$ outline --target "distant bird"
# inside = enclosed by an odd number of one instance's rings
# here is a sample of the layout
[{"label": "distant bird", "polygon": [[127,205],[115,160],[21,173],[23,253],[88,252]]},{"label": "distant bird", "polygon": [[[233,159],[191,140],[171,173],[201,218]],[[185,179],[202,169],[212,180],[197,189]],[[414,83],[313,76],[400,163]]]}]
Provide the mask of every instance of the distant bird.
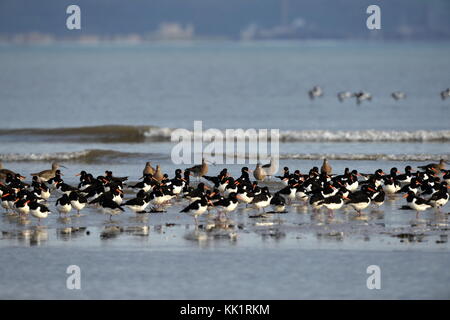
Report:
[{"label": "distant bird", "polygon": [[443,91],[440,93],[442,100],[445,100],[450,97],[450,88],[447,88],[447,89]]},{"label": "distant bird", "polygon": [[342,102],[347,99],[352,97],[352,93],[347,91],[342,91],[344,92],[339,92],[337,95],[338,98],[340,102]]},{"label": "distant bird", "polygon": [[264,169],[262,168],[260,163],[259,162],[256,166],[255,170],[254,170],[253,174],[256,180],[260,181],[264,181],[265,177],[266,177],[266,173]]},{"label": "distant bird", "polygon": [[321,173],[324,173],[330,176],[332,173],[332,168],[329,163],[327,159],[324,159],[323,162],[321,169]]},{"label": "distant bird", "polygon": [[396,91],[391,94],[392,98],[396,100],[396,101],[407,98],[405,93],[400,91]]},{"label": "distant bird", "polygon": [[310,90],[308,91],[309,97],[312,101],[313,100],[316,98],[323,96],[323,91],[319,86],[315,86]]},{"label": "distant bird", "polygon": [[37,176],[38,178],[38,182],[46,182],[51,179],[55,177],[56,171],[61,167],[66,168],[66,167],[55,162],[53,162],[52,165],[52,169],[48,170],[44,170],[40,172],[36,173],[32,173],[31,176]]},{"label": "distant bird", "polygon": [[361,91],[359,92],[353,94],[353,95],[356,99],[358,105],[362,103],[365,100],[371,101],[372,100],[372,96],[371,94],[366,92]]}]

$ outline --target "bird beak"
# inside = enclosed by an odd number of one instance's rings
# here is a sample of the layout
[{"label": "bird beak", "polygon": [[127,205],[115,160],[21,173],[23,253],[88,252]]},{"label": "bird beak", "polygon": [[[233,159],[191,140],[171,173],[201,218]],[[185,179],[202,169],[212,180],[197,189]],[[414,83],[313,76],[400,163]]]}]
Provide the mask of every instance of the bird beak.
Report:
[{"label": "bird beak", "polygon": [[1,196],[3,197],[0,198],[4,198],[10,195],[10,193],[7,193]]},{"label": "bird beak", "polygon": [[68,168],[63,165],[60,165],[60,167],[67,169]]},{"label": "bird beak", "polygon": [[408,196],[408,194],[405,194],[403,197],[403,198],[407,198]]}]

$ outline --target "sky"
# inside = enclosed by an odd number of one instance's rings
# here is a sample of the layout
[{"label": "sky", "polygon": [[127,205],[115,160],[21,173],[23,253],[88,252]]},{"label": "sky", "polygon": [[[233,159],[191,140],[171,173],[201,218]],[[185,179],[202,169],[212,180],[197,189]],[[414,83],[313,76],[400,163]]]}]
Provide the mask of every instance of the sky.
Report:
[{"label": "sky", "polygon": [[0,0],[0,34],[14,34],[35,31],[60,36],[68,36],[77,34],[66,29],[65,22],[67,17],[66,8],[71,4],[77,4],[81,7],[82,30],[76,32],[84,34],[112,35],[133,33],[144,34],[154,30],[163,22],[191,23],[195,29],[195,34],[200,36],[238,38],[242,30],[253,23],[261,28],[272,28],[280,24],[283,19],[282,2],[287,3],[284,18],[289,23],[297,19],[304,21],[304,36],[313,37],[365,37],[369,35],[365,22],[367,18],[366,9],[371,4],[378,4],[382,11],[382,34],[387,37],[397,35],[400,29],[408,28],[419,38],[437,38],[450,39],[450,1],[446,0],[41,0],[37,1],[21,0]]}]

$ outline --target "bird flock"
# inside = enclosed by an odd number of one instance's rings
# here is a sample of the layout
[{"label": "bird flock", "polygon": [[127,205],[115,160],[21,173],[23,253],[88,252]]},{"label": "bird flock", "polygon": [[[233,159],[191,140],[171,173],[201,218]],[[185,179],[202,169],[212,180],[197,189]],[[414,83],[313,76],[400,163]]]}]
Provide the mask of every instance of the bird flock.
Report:
[{"label": "bird flock", "polygon": [[[353,93],[349,91],[343,91],[337,93],[337,97],[340,102],[344,102],[346,100],[351,98],[355,98],[358,105],[360,105],[364,101],[372,101],[372,96],[369,92],[361,91]],[[310,90],[308,92],[309,98],[312,100],[322,97],[324,93],[323,89],[319,86],[315,86]],[[401,100],[406,98],[406,93],[401,91],[396,91],[391,93],[391,97],[396,101]],[[450,87],[440,92],[440,96],[443,101],[450,97]]]},{"label": "bird flock", "polygon": [[[53,163],[51,169],[31,174],[32,180],[30,184],[23,181],[27,178],[20,174],[4,168],[0,162],[0,202],[5,213],[25,218],[30,214],[38,219],[38,224],[50,214],[50,195],[56,194],[57,199],[53,206],[63,217],[73,210],[79,214],[85,207],[95,207],[111,217],[129,210],[137,215],[152,212],[164,212],[167,207],[177,202],[187,205],[179,212],[191,215],[197,225],[199,216],[212,210],[217,211],[217,219],[222,219],[241,206],[253,208],[261,215],[269,213],[285,213],[294,203],[311,208],[313,214],[320,214],[322,208],[326,209],[329,217],[334,217],[334,212],[344,206],[348,206],[354,209],[356,215],[361,216],[364,210],[370,206],[381,207],[387,197],[394,197],[401,193],[407,202],[399,209],[413,209],[419,217],[419,212],[434,208],[439,211],[449,201],[450,170],[445,170],[446,161],[442,159],[437,163],[433,163],[414,169],[408,165],[401,174],[394,166],[387,175],[380,168],[371,174],[365,174],[348,168],[341,174],[333,174],[331,164],[325,158],[321,168],[314,167],[304,174],[298,169],[291,173],[288,167],[284,167],[282,175],[276,177],[273,162],[265,165],[258,164],[253,171],[244,166],[239,177],[232,177],[226,168],[222,169],[218,175],[208,176],[208,165],[204,158],[201,164],[184,170],[176,169],[173,179],[162,173],[160,165],[153,169],[151,162],[147,162],[138,183],[127,183],[129,177],[117,177],[107,170],[104,175],[95,177],[84,170],[79,173],[79,182],[76,187],[65,183],[58,163]],[[270,178],[278,187],[276,191],[270,191],[267,185],[260,184]],[[194,177],[199,181],[196,185],[190,180]],[[124,200],[124,194],[132,196]],[[249,173],[253,173],[253,180]]]}]

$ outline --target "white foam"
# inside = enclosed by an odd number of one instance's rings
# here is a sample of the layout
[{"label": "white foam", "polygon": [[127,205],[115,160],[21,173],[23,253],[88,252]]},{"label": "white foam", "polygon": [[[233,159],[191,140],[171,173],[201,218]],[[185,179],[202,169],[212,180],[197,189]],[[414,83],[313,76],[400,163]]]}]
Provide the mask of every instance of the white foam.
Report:
[{"label": "white foam", "polygon": [[[336,131],[326,130],[289,130],[287,131],[280,131],[278,138],[281,142],[429,142],[433,141],[446,142],[450,142],[450,130],[440,130],[434,131],[426,130],[406,131],[384,130],[366,130],[346,131],[340,130]],[[155,127],[149,129],[144,132],[144,136],[150,138],[158,138],[164,140],[170,141],[172,132],[176,129],[166,128],[159,128]],[[203,132],[203,139],[211,141],[211,133],[205,129]],[[225,130],[220,130],[224,136],[225,136]],[[245,135],[236,139],[245,139]],[[186,132],[192,134],[192,131],[186,130]]]}]

